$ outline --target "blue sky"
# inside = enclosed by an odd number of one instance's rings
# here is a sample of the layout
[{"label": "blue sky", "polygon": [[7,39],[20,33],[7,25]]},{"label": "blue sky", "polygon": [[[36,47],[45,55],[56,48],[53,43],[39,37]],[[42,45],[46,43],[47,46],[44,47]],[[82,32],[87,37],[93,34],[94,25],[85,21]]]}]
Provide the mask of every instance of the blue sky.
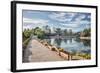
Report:
[{"label": "blue sky", "polygon": [[85,28],[89,28],[91,25],[91,13],[86,13],[72,12],[62,12],[48,11],[37,11],[27,10],[23,10],[23,28],[27,28],[32,29],[30,28],[40,27],[40,28],[44,26],[49,25],[51,27],[59,28],[64,29],[73,29],[71,30],[78,32],[76,31],[80,31],[83,30]]}]

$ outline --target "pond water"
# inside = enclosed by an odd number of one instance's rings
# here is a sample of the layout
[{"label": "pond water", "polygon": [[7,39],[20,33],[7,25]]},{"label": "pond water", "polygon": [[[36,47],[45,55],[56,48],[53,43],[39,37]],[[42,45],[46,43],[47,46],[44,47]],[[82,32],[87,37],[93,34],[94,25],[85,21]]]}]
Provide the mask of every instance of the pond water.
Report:
[{"label": "pond water", "polygon": [[50,38],[46,39],[43,39],[49,43],[49,44],[54,45],[57,47],[63,48],[64,50],[69,52],[72,53],[78,53],[76,52],[81,53],[85,53],[90,54],[91,52],[91,41],[89,40],[82,40],[78,38],[68,38],[64,39],[60,38]]}]

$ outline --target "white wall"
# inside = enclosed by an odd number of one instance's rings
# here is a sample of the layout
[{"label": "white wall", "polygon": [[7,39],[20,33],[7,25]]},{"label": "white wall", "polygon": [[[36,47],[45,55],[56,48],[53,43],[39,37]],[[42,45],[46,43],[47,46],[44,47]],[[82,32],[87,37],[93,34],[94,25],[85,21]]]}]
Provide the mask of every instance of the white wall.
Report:
[{"label": "white wall", "polygon": [[[0,0],[0,73],[11,73],[10,70],[10,1],[12,0]],[[39,71],[35,73],[53,73],[51,72],[56,73],[67,73],[65,72],[70,73],[99,73],[100,71],[100,67],[96,68],[86,68],[82,69],[84,68],[80,69],[70,69],[60,70],[46,71]],[[34,1],[38,1],[43,2],[41,1],[47,2],[51,2],[60,3],[71,4],[69,3],[74,4],[79,4],[94,5],[98,5],[100,8],[100,0],[32,0]],[[99,57],[100,55],[100,50],[98,47]],[[100,25],[98,27],[100,32]],[[98,15],[99,17],[100,15],[100,14]],[[100,36],[100,35],[99,33],[99,38]],[[100,38],[99,39],[97,40],[100,40]],[[100,57],[99,60],[100,62]],[[33,72],[28,72],[31,73]],[[100,13],[100,10],[99,11]],[[100,42],[99,43],[100,45]],[[100,63],[99,64],[100,66]]]}]

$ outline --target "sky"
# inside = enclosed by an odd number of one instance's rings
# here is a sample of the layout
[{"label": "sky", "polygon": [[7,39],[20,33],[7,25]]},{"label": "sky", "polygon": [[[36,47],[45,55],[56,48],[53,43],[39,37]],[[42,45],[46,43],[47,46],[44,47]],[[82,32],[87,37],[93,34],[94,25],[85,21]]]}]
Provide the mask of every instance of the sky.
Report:
[{"label": "sky", "polygon": [[65,29],[71,29],[76,32],[84,30],[86,28],[90,28],[91,26],[91,13],[84,13],[80,12],[82,13],[76,12],[67,12],[53,11],[42,11],[28,10],[23,10],[23,29],[28,29],[26,28],[32,29],[33,28],[40,27],[40,28],[47,25],[51,27]]}]

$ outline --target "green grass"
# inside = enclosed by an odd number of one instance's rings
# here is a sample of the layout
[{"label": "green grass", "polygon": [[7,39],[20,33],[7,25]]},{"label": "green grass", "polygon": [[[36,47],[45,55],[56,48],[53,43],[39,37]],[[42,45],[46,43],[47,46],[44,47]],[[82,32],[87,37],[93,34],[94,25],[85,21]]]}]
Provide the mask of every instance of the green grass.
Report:
[{"label": "green grass", "polygon": [[30,38],[28,38],[24,41],[23,42],[23,48],[26,48],[30,40]]},{"label": "green grass", "polygon": [[59,51],[62,52],[65,50],[62,48],[58,48]]},{"label": "green grass", "polygon": [[91,59],[91,54],[84,54],[86,53],[82,54],[84,53],[80,54],[82,53],[77,53],[77,55],[86,59]]}]

